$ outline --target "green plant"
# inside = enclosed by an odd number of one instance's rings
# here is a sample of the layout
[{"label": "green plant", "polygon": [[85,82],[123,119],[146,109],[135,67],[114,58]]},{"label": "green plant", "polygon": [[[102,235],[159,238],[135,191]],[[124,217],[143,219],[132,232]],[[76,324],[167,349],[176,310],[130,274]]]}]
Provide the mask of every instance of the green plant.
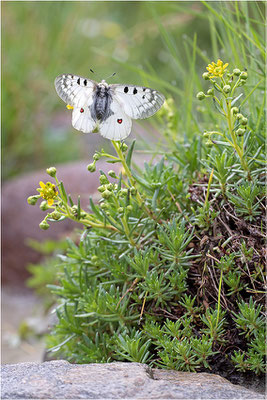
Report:
[{"label": "green plant", "polygon": [[[58,321],[48,338],[48,349],[74,362],[103,362],[120,359],[143,362],[162,367],[188,371],[207,370],[215,371],[218,358],[230,368],[262,374],[264,355],[263,297],[265,281],[263,252],[265,223],[262,187],[264,183],[263,143],[264,117],[260,90],[263,78],[263,56],[257,58],[257,73],[254,69],[255,58],[246,58],[246,47],[251,46],[251,54],[257,54],[262,40],[255,40],[254,20],[246,12],[248,6],[231,4],[219,15],[216,6],[204,3],[211,12],[211,29],[217,62],[210,63],[203,79],[213,87],[202,90],[195,69],[195,56],[201,52],[194,40],[186,40],[188,55],[192,45],[193,55],[183,96],[190,91],[189,104],[183,104],[183,114],[174,100],[168,100],[162,110],[158,126],[165,139],[160,141],[161,150],[155,149],[150,152],[164,156],[154,162],[144,164],[144,168],[134,168],[135,141],[129,147],[124,143],[112,142],[115,153],[96,151],[87,169],[91,172],[95,171],[98,160],[103,157],[109,162],[121,164],[121,173],[117,175],[111,170],[106,175],[100,170],[99,203],[94,203],[90,198],[90,210],[82,209],[79,200],[75,205],[58,178],[55,169],[49,169],[47,173],[55,179],[55,183],[45,184],[40,194],[29,199],[29,204],[35,204],[41,196],[46,203],[47,213],[40,227],[46,230],[51,222],[69,218],[81,223],[84,228],[78,245],[69,240],[67,253],[62,262],[57,276],[58,282],[48,286],[57,297],[56,309]],[[198,108],[193,97],[191,79],[201,91],[197,99],[213,98],[214,102]],[[218,59],[218,45],[224,46],[225,54],[229,54],[229,66]],[[175,52],[168,34],[161,26],[163,38],[175,58]],[[232,41],[232,36],[244,38],[238,50]],[[248,72],[240,67],[245,60]],[[242,34],[245,26],[249,33]],[[256,104],[261,107],[255,111]]]},{"label": "green plant", "polygon": [[250,183],[239,186],[237,189],[237,195],[230,193],[227,194],[230,201],[232,203],[235,205],[238,215],[243,215],[246,220],[252,221],[254,216],[260,215],[259,207],[262,200],[262,191],[261,187],[255,185],[255,184]]},{"label": "green plant", "polygon": [[245,334],[248,339],[252,334],[257,335],[257,331],[264,327],[264,318],[261,314],[262,310],[262,306],[260,305],[256,308],[251,296],[248,304],[243,301],[241,301],[238,305],[240,311],[238,314],[233,312],[235,322],[236,322],[238,328],[242,330],[241,334]]}]

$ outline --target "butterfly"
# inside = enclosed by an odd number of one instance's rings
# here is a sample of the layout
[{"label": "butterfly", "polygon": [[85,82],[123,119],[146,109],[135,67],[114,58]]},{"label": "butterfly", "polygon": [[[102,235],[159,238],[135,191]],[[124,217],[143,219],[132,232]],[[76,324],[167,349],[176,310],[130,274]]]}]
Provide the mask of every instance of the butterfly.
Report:
[{"label": "butterfly", "polygon": [[150,117],[158,111],[165,101],[165,97],[159,92],[150,88],[131,85],[113,84],[109,85],[103,80],[99,83],[92,80],[75,75],[69,74],[61,74],[55,80],[55,86],[57,93],[62,100],[66,103],[68,108],[73,108],[72,117],[72,124],[74,128],[85,133],[90,133],[98,129],[101,135],[108,139],[117,141],[125,139],[131,133],[132,119],[142,119]]}]

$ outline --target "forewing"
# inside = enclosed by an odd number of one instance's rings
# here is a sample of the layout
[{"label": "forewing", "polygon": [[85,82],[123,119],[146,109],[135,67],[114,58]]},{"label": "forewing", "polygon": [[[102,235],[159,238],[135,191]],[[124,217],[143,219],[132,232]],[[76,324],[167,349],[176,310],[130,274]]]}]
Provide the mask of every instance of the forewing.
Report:
[{"label": "forewing", "polygon": [[108,139],[118,141],[116,140],[121,140],[125,139],[129,135],[131,131],[132,123],[131,118],[127,115],[126,115],[121,106],[113,97],[110,107],[111,112],[108,118],[107,118],[99,124],[99,128],[100,134],[104,137]]},{"label": "forewing", "polygon": [[85,133],[89,133],[93,131],[96,125],[95,122],[91,116],[90,107],[93,102],[93,93],[97,84],[97,83],[93,81],[76,75],[70,74],[62,74],[55,79],[55,87],[58,94],[61,99],[66,103],[74,107],[72,114],[72,124],[74,128]]},{"label": "forewing", "polygon": [[63,74],[58,76],[55,80],[55,87],[58,94],[61,99],[66,103],[74,107],[80,107],[91,106],[93,99],[93,93],[97,84],[97,83],[91,80],[76,75],[70,74]]},{"label": "forewing", "polygon": [[159,92],[155,90],[145,87],[141,87],[130,85],[118,85],[110,85],[114,97],[124,109],[125,113],[129,116],[134,119],[142,119],[147,118],[151,116],[157,112],[161,107],[165,101],[165,97]]}]

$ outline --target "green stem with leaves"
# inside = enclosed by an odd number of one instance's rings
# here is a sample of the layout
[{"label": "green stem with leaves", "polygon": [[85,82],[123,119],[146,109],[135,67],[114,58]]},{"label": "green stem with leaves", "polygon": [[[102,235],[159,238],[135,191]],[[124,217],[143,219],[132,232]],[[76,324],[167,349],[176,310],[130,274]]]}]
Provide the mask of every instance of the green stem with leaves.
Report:
[{"label": "green stem with leaves", "polygon": [[62,215],[76,222],[79,222],[88,227],[94,227],[100,229],[107,229],[115,231],[119,231],[118,230],[115,226],[111,225],[104,224],[100,221],[93,218],[90,214],[86,213],[86,217],[78,219],[73,215],[71,211],[71,207],[69,207],[68,203],[65,199],[65,197],[60,184],[56,176],[54,178],[56,182],[60,194],[59,198],[60,200],[63,204],[63,208],[59,207]]},{"label": "green stem with leaves", "polygon": [[121,142],[116,141],[112,141],[112,143],[114,147],[120,161],[124,169],[125,173],[128,178],[130,183],[136,190],[136,198],[138,203],[140,207],[144,209],[145,211],[151,218],[156,219],[156,217],[151,210],[147,207],[138,190],[136,187],[136,183],[133,177],[130,169],[127,164],[125,157],[121,149]]},{"label": "green stem with leaves", "polygon": [[226,117],[229,131],[232,141],[232,145],[236,151],[240,159],[241,164],[244,170],[247,172],[248,180],[251,180],[250,172],[246,161],[244,158],[244,153],[243,146],[241,149],[239,146],[236,139],[236,135],[234,131],[233,121],[233,117],[231,109],[231,100],[226,100]]}]

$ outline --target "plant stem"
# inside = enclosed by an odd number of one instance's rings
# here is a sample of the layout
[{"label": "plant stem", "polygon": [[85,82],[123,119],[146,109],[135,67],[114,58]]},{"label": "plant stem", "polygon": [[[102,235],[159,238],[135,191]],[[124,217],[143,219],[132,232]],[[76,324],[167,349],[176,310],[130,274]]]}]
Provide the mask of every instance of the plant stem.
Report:
[{"label": "plant stem", "polygon": [[209,203],[208,201],[209,195],[212,179],[213,177],[214,169],[212,169],[209,179],[208,184],[206,196],[204,206],[204,207],[207,212],[208,205],[209,207]]},{"label": "plant stem", "polygon": [[154,219],[156,219],[156,217],[153,213],[145,204],[145,203],[136,187],[136,183],[128,166],[124,155],[120,147],[120,142],[115,141],[111,141],[117,153],[121,163],[123,166],[125,173],[127,176],[129,180],[131,185],[136,189],[136,198],[139,205],[141,207],[145,210],[148,215]]},{"label": "plant stem", "polygon": [[[60,184],[56,176],[55,180],[59,190],[60,195],[60,199],[64,205],[64,210],[61,206],[60,208],[62,216],[63,215],[76,222],[80,222],[81,223],[85,226],[94,227],[99,229],[104,228],[112,230],[118,232],[118,230],[115,226],[103,224],[101,221],[97,220],[90,215],[90,214],[86,213],[87,215],[86,217],[82,219],[78,219],[74,216],[73,216],[67,201],[64,200],[64,197],[61,190]],[[64,215],[64,211],[67,213]]]},{"label": "plant stem", "polygon": [[247,172],[248,180],[251,180],[250,172],[247,165],[246,161],[244,159],[244,155],[243,148],[240,148],[236,140],[236,135],[234,131],[232,114],[231,111],[231,101],[226,100],[227,115],[226,115],[229,131],[232,140],[232,144],[236,151],[240,159],[241,164],[244,170]]},{"label": "plant stem", "polygon": [[221,291],[222,283],[223,273],[223,269],[221,269],[221,273],[220,277],[218,293],[218,302],[217,313],[216,326],[216,330],[219,322],[220,310],[220,305]]}]

